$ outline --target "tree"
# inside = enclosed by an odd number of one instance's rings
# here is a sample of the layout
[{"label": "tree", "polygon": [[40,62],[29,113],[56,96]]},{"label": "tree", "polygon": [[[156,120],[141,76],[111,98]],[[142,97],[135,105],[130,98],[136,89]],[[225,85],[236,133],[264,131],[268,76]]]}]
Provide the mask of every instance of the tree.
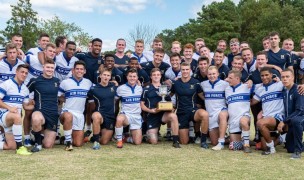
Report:
[{"label": "tree", "polygon": [[[0,33],[5,37],[1,37],[6,41],[10,41],[9,40],[12,34],[17,33],[18,33],[22,34],[23,38],[23,48],[27,50],[28,49],[34,46],[37,39],[37,35],[39,32],[38,28],[36,24],[38,23],[37,12],[32,9],[32,4],[31,6],[30,0],[18,0],[17,5],[11,5],[12,9],[12,17],[6,22],[7,26],[6,26],[5,30],[0,31]],[[4,43],[3,40],[2,43]]]},{"label": "tree", "polygon": [[158,31],[154,26],[147,24],[140,23],[136,25],[135,25],[134,29],[130,30],[127,38],[126,40],[128,48],[130,49],[134,49],[135,43],[136,40],[140,39],[144,40],[145,49],[146,48],[150,48],[151,45],[158,32]]},{"label": "tree", "polygon": [[51,19],[45,20],[41,20],[40,26],[40,30],[43,32],[47,33],[50,37],[51,42],[54,42],[57,36],[62,36],[62,35],[66,36],[68,40],[71,40],[76,42],[78,46],[85,47],[86,47],[89,42],[92,38],[89,34],[83,31],[83,29],[78,26],[74,23],[68,23],[64,21],[60,20],[58,16],[55,16]]}]

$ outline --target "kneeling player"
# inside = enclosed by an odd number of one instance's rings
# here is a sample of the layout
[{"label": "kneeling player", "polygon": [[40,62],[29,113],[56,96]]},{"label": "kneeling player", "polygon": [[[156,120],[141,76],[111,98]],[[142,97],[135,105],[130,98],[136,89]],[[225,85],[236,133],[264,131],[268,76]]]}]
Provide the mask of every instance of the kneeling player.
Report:
[{"label": "kneeling player", "polygon": [[27,76],[29,67],[24,64],[18,66],[16,70],[16,74],[14,78],[4,81],[0,86],[0,127],[4,129],[5,135],[5,142],[0,141],[0,149],[9,150],[16,149],[16,153],[22,155],[30,155],[31,153],[23,146],[22,141],[22,125],[21,116],[22,102],[24,109],[28,110],[33,109],[33,106],[28,104],[29,100],[29,92],[27,88],[23,83]]},{"label": "kneeling player", "polygon": [[208,112],[202,109],[197,109],[197,95],[203,100],[203,95],[202,90],[199,84],[199,81],[191,77],[190,74],[191,72],[190,65],[185,62],[181,64],[181,74],[182,74],[181,78],[177,80],[172,82],[171,95],[176,94],[177,106],[176,113],[178,117],[179,125],[179,135],[181,144],[187,144],[189,141],[189,121],[193,121],[197,122],[201,124],[201,147],[207,150],[208,146],[206,142],[208,127]]},{"label": "kneeling player", "polygon": [[[101,81],[100,83],[90,89],[89,94],[89,99],[93,99],[95,103],[95,111],[92,115],[93,125],[93,135],[91,139],[94,142],[93,149],[96,150],[100,149],[100,144],[107,144],[111,140],[113,133],[115,122],[115,96],[116,90],[118,85],[116,81],[110,82],[111,78],[111,71],[106,69],[102,69],[99,76]],[[101,132],[101,139],[100,136],[100,130]]]},{"label": "kneeling player", "polygon": [[55,142],[59,114],[58,116],[58,99],[59,79],[54,77],[53,77],[55,66],[54,60],[47,59],[43,66],[43,74],[36,78],[32,78],[29,83],[28,86],[30,92],[34,92],[34,98],[35,104],[34,111],[32,115],[32,132],[35,138],[35,145],[32,149],[31,152],[39,152],[42,148],[42,139],[41,132],[44,128],[44,133],[43,146],[46,148],[52,148]]},{"label": "kneeling player", "polygon": [[213,150],[220,150],[224,148],[225,134],[227,129],[227,125],[228,115],[225,97],[225,89],[229,86],[227,82],[220,79],[218,69],[214,66],[210,66],[207,72],[208,80],[202,82],[201,85],[204,92],[205,102],[206,109],[209,115],[209,133],[212,145],[214,145]]},{"label": "kneeling player", "polygon": [[123,147],[122,136],[123,130],[123,126],[127,126],[130,125],[131,135],[132,137],[131,142],[132,142],[137,145],[141,144],[142,138],[142,129],[141,131],[142,122],[140,102],[140,100],[142,92],[142,87],[137,85],[138,81],[137,69],[130,69],[127,73],[127,78],[128,82],[126,84],[122,85],[117,88],[117,95],[121,100],[121,110],[119,115],[117,116],[116,121],[115,130],[117,141],[117,148],[121,148]]},{"label": "kneeling player", "polygon": [[73,150],[72,144],[78,147],[82,146],[84,133],[83,131],[84,127],[84,116],[83,114],[85,106],[87,94],[90,89],[92,85],[91,81],[82,77],[86,72],[85,63],[82,61],[76,61],[72,70],[72,77],[69,78],[62,81],[59,90],[58,95],[61,101],[65,101],[63,109],[62,107],[62,112],[60,116],[60,120],[63,126],[64,133],[66,144],[65,151],[69,151]]},{"label": "kneeling player", "polygon": [[[241,72],[238,70],[231,70],[228,75],[227,81],[229,82],[229,86],[225,89],[225,94],[228,107],[229,121],[228,119],[230,138],[230,143],[229,148],[233,150],[239,150],[243,149],[245,153],[251,153],[249,141],[250,133],[250,99],[251,89],[248,88],[248,85],[241,83]],[[241,139],[241,138],[243,138],[243,144]]]},{"label": "kneeling player", "polygon": [[178,134],[178,120],[176,114],[172,112],[163,112],[159,111],[156,109],[157,103],[161,101],[162,98],[157,94],[161,85],[160,81],[161,77],[161,74],[160,69],[154,67],[151,71],[151,76],[150,76],[152,81],[151,85],[144,88],[143,93],[141,97],[141,106],[142,110],[148,113],[147,116],[147,127],[148,131],[147,132],[148,142],[152,144],[156,144],[158,140],[158,131],[162,123],[166,123],[170,122],[171,123],[172,133],[173,143],[173,147],[178,148],[180,148]]}]

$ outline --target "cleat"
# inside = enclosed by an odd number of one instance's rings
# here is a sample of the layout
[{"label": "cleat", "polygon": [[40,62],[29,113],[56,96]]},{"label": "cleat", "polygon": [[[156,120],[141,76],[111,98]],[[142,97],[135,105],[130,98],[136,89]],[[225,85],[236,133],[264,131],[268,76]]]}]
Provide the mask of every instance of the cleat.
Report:
[{"label": "cleat", "polygon": [[196,137],[195,142],[195,144],[200,144],[201,140],[201,138],[200,137]]},{"label": "cleat", "polygon": [[42,145],[38,145],[37,142],[31,150],[31,152],[36,153],[34,152],[38,152],[42,150]]},{"label": "cleat", "polygon": [[66,137],[62,136],[60,138],[60,145],[62,145],[66,144],[65,138]]},{"label": "cleat", "polygon": [[172,141],[172,137],[171,132],[168,131],[165,135],[166,142],[167,141]]},{"label": "cleat", "polygon": [[73,150],[73,146],[72,146],[71,142],[68,141],[66,147],[65,146],[65,151],[72,151]]},{"label": "cleat", "polygon": [[175,148],[181,148],[180,144],[177,140],[176,142],[174,142],[172,146]]},{"label": "cleat", "polygon": [[28,151],[28,149],[24,146],[20,146],[22,147],[18,147],[20,148],[16,150],[16,154],[23,155],[31,155],[32,153]]},{"label": "cleat", "polygon": [[94,150],[99,150],[101,147],[99,142],[95,141],[92,148]]},{"label": "cleat", "polygon": [[189,144],[191,144],[195,143],[195,137],[189,137]]},{"label": "cleat", "polygon": [[276,153],[275,148],[273,148],[267,147],[266,151],[264,151],[260,154],[264,155],[268,155]]},{"label": "cleat", "polygon": [[225,149],[223,148],[225,147],[221,144],[219,142],[217,145],[212,148],[212,150],[217,151]]},{"label": "cleat", "polygon": [[292,154],[290,159],[301,159],[301,152],[296,152]]},{"label": "cleat", "polygon": [[119,141],[117,141],[117,148],[123,148],[123,141],[121,140]]},{"label": "cleat", "polygon": [[24,142],[24,146],[27,147],[31,147],[33,142],[32,141],[31,139],[25,139]]},{"label": "cleat", "polygon": [[206,149],[210,148],[209,147],[207,143],[206,142],[202,142],[201,144],[201,148]]},{"label": "cleat", "polygon": [[252,150],[250,149],[250,145],[246,144],[243,146],[243,149],[244,153],[252,153]]},{"label": "cleat", "polygon": [[84,143],[90,142],[89,141],[89,136],[91,135],[92,131],[91,130],[87,130],[84,134]]}]

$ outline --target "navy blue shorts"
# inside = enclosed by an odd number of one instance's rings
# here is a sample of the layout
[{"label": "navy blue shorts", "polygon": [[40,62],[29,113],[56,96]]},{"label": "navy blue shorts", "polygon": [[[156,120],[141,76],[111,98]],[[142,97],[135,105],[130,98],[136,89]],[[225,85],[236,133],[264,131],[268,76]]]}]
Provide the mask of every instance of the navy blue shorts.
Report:
[{"label": "navy blue shorts", "polygon": [[185,111],[177,111],[177,114],[176,112],[178,119],[179,125],[179,129],[189,129],[189,123],[190,121],[194,121],[194,116],[196,112],[199,109],[191,109],[193,110]]},{"label": "navy blue shorts", "polygon": [[162,118],[165,112],[160,112],[156,114],[150,114],[152,113],[147,114],[147,128],[148,130],[151,129],[159,128],[161,126],[162,122]]}]

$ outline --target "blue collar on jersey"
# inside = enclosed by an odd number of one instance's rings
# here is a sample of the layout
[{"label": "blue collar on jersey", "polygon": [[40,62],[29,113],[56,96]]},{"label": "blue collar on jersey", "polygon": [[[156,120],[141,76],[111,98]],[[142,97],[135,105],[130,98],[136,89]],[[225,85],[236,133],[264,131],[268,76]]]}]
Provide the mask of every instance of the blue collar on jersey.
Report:
[{"label": "blue collar on jersey", "polygon": [[139,63],[140,63],[140,61],[143,56],[143,54],[140,56],[138,56],[135,52],[131,53],[137,58]]},{"label": "blue collar on jersey", "polygon": [[240,83],[235,86],[231,86],[231,87],[233,90],[234,93],[236,91],[234,90],[243,84],[241,83]]},{"label": "blue collar on jersey", "polygon": [[212,87],[212,89],[214,89],[214,85],[222,79],[218,78],[216,81],[215,80],[213,84],[209,79],[209,82]]},{"label": "blue collar on jersey", "polygon": [[263,84],[263,86],[264,86],[266,91],[268,91],[268,87],[276,82],[272,81],[271,82],[267,84]]},{"label": "blue collar on jersey", "polygon": [[68,66],[69,66],[69,65],[71,58],[68,58],[65,52],[61,52],[63,53],[63,56],[66,61]]},{"label": "blue collar on jersey", "polygon": [[126,86],[130,87],[131,90],[133,94],[135,93],[136,83],[134,87],[132,87],[132,86],[128,84],[128,83],[127,81]]},{"label": "blue collar on jersey", "polygon": [[250,69],[255,62],[256,60],[254,57],[252,61],[250,64],[247,64],[246,62],[248,73],[250,72]]},{"label": "blue collar on jersey", "polygon": [[15,64],[12,66],[7,60],[7,58],[4,58],[3,60],[9,67],[11,72],[12,70],[12,69],[16,64],[17,66],[18,60],[19,59],[16,59]]},{"label": "blue collar on jersey", "polygon": [[199,56],[201,55],[197,52],[194,52]]},{"label": "blue collar on jersey", "polygon": [[41,51],[42,51],[44,50],[40,47],[37,48]]},{"label": "blue collar on jersey", "polygon": [[80,86],[81,81],[82,83],[83,78],[79,80],[79,81],[72,76],[73,77],[69,77],[77,83],[77,86]]},{"label": "blue collar on jersey", "polygon": [[178,77],[178,73],[179,75],[180,71],[175,71],[172,67],[172,72],[174,73],[176,77]]},{"label": "blue collar on jersey", "polygon": [[13,82],[14,83],[17,85],[18,91],[20,93],[22,85],[24,84],[22,82],[20,86],[19,85],[15,80],[16,79],[12,78],[11,79]]}]

